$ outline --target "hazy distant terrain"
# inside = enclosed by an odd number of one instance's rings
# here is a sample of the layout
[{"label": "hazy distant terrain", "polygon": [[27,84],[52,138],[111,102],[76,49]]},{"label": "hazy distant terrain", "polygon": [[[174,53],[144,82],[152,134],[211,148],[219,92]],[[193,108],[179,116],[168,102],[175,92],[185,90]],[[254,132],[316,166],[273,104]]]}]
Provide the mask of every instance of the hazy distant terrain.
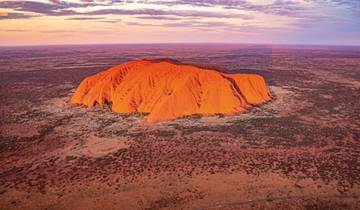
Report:
[{"label": "hazy distant terrain", "polygon": [[[0,209],[223,209],[257,209],[261,208],[286,209],[359,209],[360,202],[360,47],[295,46],[245,45],[164,45],[117,45],[61,46],[0,48]],[[128,60],[143,58],[168,58],[228,72],[257,73],[264,76],[275,99],[261,107],[255,107],[246,113],[229,117],[219,116],[205,117],[195,116],[154,124],[144,124],[140,114],[114,114],[106,107],[97,107],[90,109],[80,106],[70,106],[69,99],[82,78]]]}]

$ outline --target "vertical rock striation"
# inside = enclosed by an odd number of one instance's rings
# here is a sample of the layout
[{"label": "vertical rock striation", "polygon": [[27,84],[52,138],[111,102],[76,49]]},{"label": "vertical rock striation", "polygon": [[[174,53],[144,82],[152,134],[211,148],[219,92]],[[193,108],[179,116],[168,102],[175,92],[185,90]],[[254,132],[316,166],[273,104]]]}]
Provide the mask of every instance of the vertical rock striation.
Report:
[{"label": "vertical rock striation", "polygon": [[99,73],[84,79],[77,89],[71,100],[71,104],[82,104],[91,107],[97,104],[101,105],[111,103],[112,105],[112,111],[120,113],[142,112],[150,114],[146,117],[146,122],[157,122],[194,114],[210,115],[215,114],[220,114],[230,115],[242,112],[251,107],[268,101],[272,99],[268,88],[262,76],[251,74],[226,74],[214,70],[204,69],[190,65],[176,63],[164,60],[137,60],[121,64]]}]

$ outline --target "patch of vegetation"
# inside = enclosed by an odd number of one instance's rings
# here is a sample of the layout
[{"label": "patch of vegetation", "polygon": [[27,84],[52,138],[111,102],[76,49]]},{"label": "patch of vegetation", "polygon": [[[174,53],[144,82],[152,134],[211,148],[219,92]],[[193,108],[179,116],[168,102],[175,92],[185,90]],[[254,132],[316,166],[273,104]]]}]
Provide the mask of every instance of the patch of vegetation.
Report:
[{"label": "patch of vegetation", "polygon": [[194,113],[196,114],[182,116],[176,119],[191,119],[189,120],[194,119],[200,119],[204,116],[202,114]]},{"label": "patch of vegetation", "polygon": [[118,113],[120,116],[126,119],[127,118],[134,117],[139,118],[143,118],[149,115],[151,113],[147,112],[133,112],[131,113]]},{"label": "patch of vegetation", "polygon": [[172,137],[176,135],[176,132],[173,130],[155,130],[157,131],[153,132],[154,135],[160,137]]}]

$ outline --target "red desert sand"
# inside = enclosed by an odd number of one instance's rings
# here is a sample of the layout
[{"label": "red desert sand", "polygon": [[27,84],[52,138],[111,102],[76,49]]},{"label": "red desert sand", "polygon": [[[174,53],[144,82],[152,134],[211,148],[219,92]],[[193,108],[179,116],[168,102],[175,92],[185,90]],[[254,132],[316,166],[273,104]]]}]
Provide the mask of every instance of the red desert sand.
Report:
[{"label": "red desert sand", "polygon": [[227,74],[186,64],[180,64],[164,60],[135,60],[118,65],[107,70],[86,78],[81,83],[72,97],[71,104],[83,104],[89,107],[96,105],[112,104],[111,108],[113,112],[122,113],[130,113],[134,112],[149,113],[145,120],[151,123],[174,119],[180,117],[196,114],[207,115],[219,114],[230,115],[242,112],[246,110],[252,106],[261,104],[272,99],[268,88],[262,76],[254,74]]}]

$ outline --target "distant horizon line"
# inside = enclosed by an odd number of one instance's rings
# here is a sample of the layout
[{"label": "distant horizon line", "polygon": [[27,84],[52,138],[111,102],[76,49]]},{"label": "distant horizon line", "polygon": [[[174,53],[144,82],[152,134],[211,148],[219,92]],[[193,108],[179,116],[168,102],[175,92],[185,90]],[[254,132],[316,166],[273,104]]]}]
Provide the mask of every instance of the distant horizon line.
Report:
[{"label": "distant horizon line", "polygon": [[270,45],[277,46],[275,45],[286,46],[316,46],[337,47],[360,47],[360,44],[348,45],[350,44],[326,44],[304,43],[254,43],[248,42],[250,43],[242,42],[232,42],[234,43],[228,42],[174,42],[167,42],[163,43],[151,42],[146,42],[144,43],[84,43],[70,44],[66,43],[62,44],[28,44],[18,45],[6,44],[4,45],[0,44],[0,48],[5,47],[35,47],[68,46],[89,46],[94,45],[92,46],[101,45],[267,45],[272,46]]}]

